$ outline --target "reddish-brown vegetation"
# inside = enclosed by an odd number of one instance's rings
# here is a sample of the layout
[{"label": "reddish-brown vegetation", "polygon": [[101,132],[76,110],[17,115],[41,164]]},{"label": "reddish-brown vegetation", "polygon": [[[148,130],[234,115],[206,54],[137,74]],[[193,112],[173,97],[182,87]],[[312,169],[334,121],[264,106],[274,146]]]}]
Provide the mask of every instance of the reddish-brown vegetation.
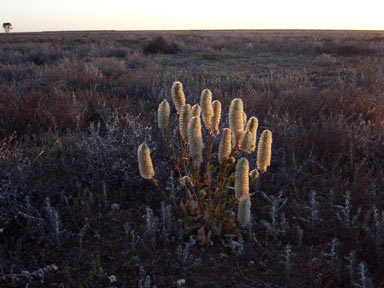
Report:
[{"label": "reddish-brown vegetation", "polygon": [[146,54],[156,54],[160,53],[169,54],[175,54],[181,51],[180,46],[175,42],[173,42],[169,43],[167,39],[162,36],[158,36],[146,45],[143,48],[143,52]]}]

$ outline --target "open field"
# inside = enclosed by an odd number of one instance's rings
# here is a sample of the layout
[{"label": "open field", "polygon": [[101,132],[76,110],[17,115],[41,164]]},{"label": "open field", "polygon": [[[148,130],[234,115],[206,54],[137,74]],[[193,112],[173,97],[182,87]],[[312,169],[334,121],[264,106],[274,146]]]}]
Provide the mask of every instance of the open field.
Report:
[{"label": "open field", "polygon": [[[141,287],[176,287],[178,279],[185,279],[187,287],[384,287],[384,32],[376,31],[201,31],[73,32],[0,34],[0,287],[72,287]],[[259,118],[259,132],[266,128],[273,132],[272,165],[252,189],[252,224],[242,231],[242,239],[213,238],[211,245],[200,247],[183,234],[174,218],[162,215],[161,196],[149,182],[141,178],[137,166],[137,147],[145,140],[150,148],[157,176],[170,192],[181,198],[180,187],[174,173],[165,142],[156,122],[156,109],[164,97],[171,103],[170,87],[176,79],[182,82],[188,103],[198,103],[202,89],[208,88],[223,105],[222,129],[228,125],[228,108],[232,98],[243,98],[246,115]],[[158,35],[177,43],[182,51],[176,54],[143,54],[143,47]],[[178,127],[174,112],[169,125]],[[119,203],[119,210],[111,210],[112,203]],[[117,282],[110,281],[113,274]]]}]

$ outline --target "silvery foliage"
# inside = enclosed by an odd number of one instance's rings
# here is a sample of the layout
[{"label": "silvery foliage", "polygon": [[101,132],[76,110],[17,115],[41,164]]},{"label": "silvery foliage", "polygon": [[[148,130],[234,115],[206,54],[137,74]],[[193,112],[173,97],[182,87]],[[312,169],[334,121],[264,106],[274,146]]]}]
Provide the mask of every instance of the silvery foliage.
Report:
[{"label": "silvery foliage", "polygon": [[161,204],[161,217],[162,221],[161,223],[162,225],[160,238],[164,241],[167,245],[170,241],[173,242],[175,241],[175,237],[171,234],[175,231],[177,231],[177,226],[175,220],[174,214],[173,213],[173,209],[172,205],[165,205],[163,201]]},{"label": "silvery foliage", "polygon": [[143,236],[144,242],[151,247],[154,247],[156,242],[156,234],[158,230],[159,226],[159,218],[154,216],[152,208],[146,207],[145,222],[145,230]]},{"label": "silvery foliage", "polygon": [[138,282],[138,288],[156,288],[156,285],[151,286],[151,279],[150,275],[147,274],[144,268],[144,266],[140,265],[139,268],[139,275],[141,279]]},{"label": "silvery foliage", "polygon": [[107,189],[105,181],[102,181],[103,198],[104,202],[104,208],[107,209],[108,209],[109,206],[108,201],[108,196]]},{"label": "silvery foliage", "polygon": [[157,241],[157,232],[160,231],[160,239],[163,243],[167,244],[170,242],[175,242],[176,240],[174,235],[176,232],[178,240],[182,240],[183,235],[182,233],[176,224],[176,221],[173,212],[173,207],[170,205],[166,205],[162,202],[161,209],[161,222],[158,217],[154,216],[152,209],[148,207],[146,208],[145,221],[145,230],[143,235],[144,243],[149,244],[152,249]]},{"label": "silvery foliage", "polygon": [[292,266],[293,265],[292,261],[295,253],[292,252],[292,250],[291,245],[287,244],[284,249],[284,250],[280,255],[280,256],[282,259],[280,263],[284,265],[285,272],[288,274],[291,272]]},{"label": "silvery foliage", "polygon": [[349,255],[344,257],[344,258],[347,262],[348,263],[346,267],[348,271],[351,283],[353,282],[355,265],[355,258],[356,254],[355,251],[351,251]]},{"label": "silvery foliage", "polygon": [[[237,240],[236,240],[229,238],[226,240],[222,240],[223,243],[225,247],[229,247],[234,255],[239,256],[241,256],[244,252],[244,242],[243,237],[241,233],[239,233]],[[258,243],[257,241],[256,243]]]},{"label": "silvery foliage", "polygon": [[337,251],[337,247],[339,244],[337,239],[333,239],[331,242],[330,248],[329,252],[324,252],[323,250],[322,254],[327,262],[327,263],[331,265],[333,269],[335,269],[337,268],[338,260],[339,262]]},{"label": "silvery foliage", "polygon": [[127,254],[134,253],[138,250],[136,248],[141,245],[144,245],[144,243],[142,239],[139,235],[137,235],[135,231],[129,224],[130,223],[125,223],[124,226],[124,230],[128,241],[127,242],[127,250],[122,254]]},{"label": "silvery foliage", "polygon": [[[37,211],[31,204],[27,189],[19,189],[20,185],[18,181],[22,180],[25,175],[25,171],[31,164],[31,159],[25,154],[25,150],[18,143],[16,132],[11,135],[0,140],[0,163],[6,163],[7,169],[3,171],[2,178],[0,181],[0,221],[1,225],[0,229],[5,229],[5,227],[20,217],[27,220],[29,227],[28,232],[32,233],[42,230],[45,222]],[[20,201],[23,197],[25,201]]]},{"label": "silvery foliage", "polygon": [[176,198],[177,195],[182,189],[180,185],[177,185],[175,184],[179,182],[175,179],[174,171],[172,170],[168,179],[167,180],[165,188],[169,193],[169,195],[175,198]]},{"label": "silvery foliage", "polygon": [[352,215],[352,206],[350,200],[350,192],[347,192],[345,196],[344,195],[345,200],[344,205],[336,205],[335,207],[339,209],[341,211],[336,213],[337,218],[341,223],[347,227],[351,228],[352,227],[357,223],[358,218],[360,215],[361,210],[359,207],[355,215]]},{"label": "silvery foliage", "polygon": [[109,274],[105,271],[104,270],[102,266],[101,265],[98,269],[98,278],[101,279],[108,279],[110,283],[110,284],[109,288],[115,287],[114,284],[117,280],[116,276],[112,274],[113,275],[107,275]]},{"label": "silvery foliage", "polygon": [[56,210],[51,206],[49,198],[47,196],[46,201],[46,210],[48,218],[48,223],[50,232],[53,236],[55,240],[57,245],[60,246],[60,233],[61,235],[60,227],[60,220],[58,211]]},{"label": "silvery foliage", "polygon": [[267,233],[273,236],[276,241],[279,234],[285,235],[289,229],[289,223],[288,223],[284,213],[281,213],[279,220],[279,211],[286,205],[288,198],[284,198],[281,191],[278,196],[270,196],[263,192],[262,191],[262,196],[269,201],[271,205],[270,207],[271,211],[270,212],[271,222],[263,220],[261,221],[263,225],[267,228]]},{"label": "silvery foliage", "polygon": [[[130,182],[142,180],[136,168],[136,149],[137,145],[145,141],[152,148],[152,152],[155,153],[156,147],[150,133],[152,128],[148,126],[143,125],[139,118],[128,114],[124,114],[114,111],[108,119],[105,119],[105,129],[102,131],[101,123],[91,123],[87,132],[78,133],[79,138],[76,144],[84,153],[87,163],[86,172],[90,177],[89,181],[94,181],[94,185],[99,185],[101,180],[109,179],[114,179],[123,175],[123,179]],[[103,195],[106,207],[108,207],[106,200],[107,195]],[[101,187],[103,194],[107,194],[105,188]]]},{"label": "silvery foliage", "polygon": [[365,264],[364,263],[360,263],[357,268],[358,272],[358,281],[352,283],[354,287],[363,288],[368,288],[373,287],[372,285],[372,281],[367,275],[367,268]]},{"label": "silvery foliage", "polygon": [[176,283],[177,287],[182,288],[180,287],[184,287],[186,283],[185,279],[180,279],[176,281]]},{"label": "silvery foliage", "polygon": [[310,194],[310,201],[309,205],[303,207],[310,212],[307,218],[301,218],[301,220],[305,222],[310,224],[312,230],[314,230],[315,226],[320,222],[322,221],[319,214],[319,203],[316,199],[316,191],[314,190],[312,190]]},{"label": "silvery foliage", "polygon": [[176,255],[180,265],[181,269],[185,270],[196,267],[196,266],[200,265],[201,261],[201,257],[197,257],[197,258],[190,254],[190,248],[196,245],[196,241],[193,236],[190,236],[189,242],[185,243],[185,247],[183,249],[182,245],[178,245],[176,249]]},{"label": "silvery foliage", "polygon": [[[38,269],[32,272],[27,271],[23,271],[19,274],[8,274],[2,275],[3,279],[7,278],[11,278],[13,281],[18,280],[27,280],[25,281],[30,282],[35,279],[39,279],[41,284],[43,284],[44,283],[45,275],[50,272],[59,270],[58,269],[57,265],[51,264],[53,265],[48,265],[44,267]],[[24,287],[28,287],[29,285],[28,284]]]},{"label": "silvery foliage", "polygon": [[238,237],[237,241],[231,240],[230,239],[232,246],[232,252],[237,256],[239,256],[243,254],[244,252],[244,242],[241,232]]},{"label": "silvery foliage", "polygon": [[186,265],[189,257],[190,257],[189,252],[189,247],[187,244],[183,250],[182,245],[178,245],[176,250],[176,254],[178,259],[180,263],[181,268],[182,267]]},{"label": "silvery foliage", "polygon": [[7,162],[11,161],[16,163],[19,165],[27,164],[26,163],[28,159],[24,158],[23,151],[17,144],[17,134],[15,131],[13,134],[8,137],[4,138],[0,141],[0,160]]},{"label": "silvery foliage", "polygon": [[247,226],[248,232],[251,240],[252,239],[255,243],[259,244],[258,240],[257,240],[255,231],[254,230],[254,222],[252,218]]},{"label": "silvery foliage", "polygon": [[329,197],[328,199],[329,207],[333,208],[334,206],[335,193],[333,189],[330,189],[329,192]]},{"label": "silvery foliage", "polygon": [[384,243],[384,211],[380,211],[374,206],[373,210],[374,214],[375,231],[374,236],[375,238],[376,248],[378,251],[380,246],[381,247]]},{"label": "silvery foliage", "polygon": [[20,217],[26,219],[28,224],[28,231],[32,233],[43,230],[46,222],[32,205],[29,196],[25,196],[24,201],[18,200],[17,195],[21,193],[17,190],[17,185],[7,179],[5,179],[0,182],[0,221],[1,225],[0,229],[5,229],[11,222]]},{"label": "silvery foliage", "polygon": [[[166,243],[175,242],[176,238],[181,241],[183,238],[184,233],[182,227],[179,227],[176,223],[175,217],[173,213],[173,209],[172,205],[165,205],[162,201],[161,206],[161,223],[162,225],[160,238]],[[177,185],[178,181],[175,178],[174,171],[171,171],[166,183],[165,190],[167,190],[169,195],[175,199],[177,198],[177,194],[181,191],[180,185]]]},{"label": "silvery foliage", "polygon": [[[353,287],[362,288],[371,288],[373,287],[372,283],[372,279],[368,277],[368,273],[366,265],[362,261],[356,268],[355,265],[356,259],[356,255],[355,251],[351,251],[349,255],[343,258],[348,262],[347,267],[350,279],[351,282]],[[356,281],[354,280],[357,279]]]},{"label": "silvery foliage", "polygon": [[124,223],[124,228],[125,234],[127,238],[127,244],[126,249],[122,254],[128,255],[132,253],[136,254],[138,248],[144,248],[148,250],[154,249],[159,240],[164,244],[168,244],[176,241],[174,234],[178,232],[172,206],[161,203],[161,218],[154,216],[153,210],[149,207],[146,207],[145,211],[145,215],[143,216],[145,220],[144,231],[141,237],[129,223]]},{"label": "silvery foliage", "polygon": [[296,227],[297,238],[298,246],[300,247],[302,246],[303,236],[303,229],[301,229],[301,228],[298,224]]},{"label": "silvery foliage", "polygon": [[83,240],[86,235],[86,234],[90,227],[89,223],[86,223],[81,229],[78,234],[79,236],[79,244],[80,248],[82,248],[82,244]]}]

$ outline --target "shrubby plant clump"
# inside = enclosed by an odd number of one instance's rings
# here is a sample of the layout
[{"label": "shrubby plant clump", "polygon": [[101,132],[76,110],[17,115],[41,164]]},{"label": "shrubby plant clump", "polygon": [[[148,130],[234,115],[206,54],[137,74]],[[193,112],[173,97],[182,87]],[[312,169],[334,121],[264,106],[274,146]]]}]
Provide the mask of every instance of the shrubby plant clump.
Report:
[{"label": "shrubby plant clump", "polygon": [[[204,245],[208,243],[213,236],[238,237],[240,232],[237,223],[245,227],[250,221],[251,213],[250,188],[271,164],[271,155],[272,133],[268,130],[264,130],[260,137],[257,154],[257,169],[250,171],[249,162],[245,156],[252,157],[252,153],[256,148],[258,121],[253,115],[247,122],[247,117],[243,109],[243,101],[239,98],[233,99],[229,109],[229,128],[224,129],[217,152],[213,150],[216,136],[220,134],[221,104],[218,100],[212,101],[212,92],[208,89],[204,89],[201,94],[200,104],[191,105],[187,104],[182,85],[178,80],[172,86],[172,97],[179,120],[179,139],[171,139],[168,127],[170,115],[170,106],[166,99],[161,102],[158,109],[158,126],[162,131],[167,141],[168,149],[172,157],[179,183],[185,191],[185,197],[176,200],[174,195],[167,195],[156,179],[149,148],[145,142],[138,147],[138,161],[140,173],[143,178],[151,180],[164,195],[169,202],[173,204],[175,209],[183,220],[183,227],[186,234],[196,233],[199,244]],[[180,152],[176,153],[175,142],[180,144]],[[203,135],[208,139],[204,146]],[[206,129],[203,133],[201,121]],[[238,207],[236,216],[235,209],[236,203]]]},{"label": "shrubby plant clump", "polygon": [[158,36],[146,45],[143,48],[143,52],[146,54],[156,54],[160,53],[169,54],[175,54],[181,51],[181,49],[178,43],[168,41],[165,37],[161,36]]}]

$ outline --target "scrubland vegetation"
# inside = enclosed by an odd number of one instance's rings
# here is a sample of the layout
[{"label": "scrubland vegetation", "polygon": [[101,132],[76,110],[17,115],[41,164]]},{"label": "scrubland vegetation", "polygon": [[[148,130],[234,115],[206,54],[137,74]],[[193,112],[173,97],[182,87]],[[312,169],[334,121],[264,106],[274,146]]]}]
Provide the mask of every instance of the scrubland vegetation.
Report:
[{"label": "scrubland vegetation", "polygon": [[[76,32],[0,34],[0,287],[333,287],[384,287],[384,32],[310,31],[275,31]],[[236,225],[240,231],[234,235],[219,235],[201,243],[196,234],[183,229],[179,215],[152,184],[140,176],[137,160],[137,147],[144,142],[150,147],[156,178],[165,185],[164,191],[179,201],[184,195],[162,132],[157,123],[157,106],[165,99],[172,104],[171,87],[174,81],[182,81],[187,104],[199,103],[201,91],[208,87],[212,92],[212,99],[222,103],[220,133],[215,139],[217,146],[224,128],[229,127],[228,108],[233,98],[241,98],[248,117],[257,116],[259,123],[257,140],[265,128],[273,133],[271,166],[251,187],[251,221],[246,226]],[[178,118],[173,104],[168,125],[171,138],[179,144]],[[248,156],[251,171],[256,167],[256,151]]]}]

